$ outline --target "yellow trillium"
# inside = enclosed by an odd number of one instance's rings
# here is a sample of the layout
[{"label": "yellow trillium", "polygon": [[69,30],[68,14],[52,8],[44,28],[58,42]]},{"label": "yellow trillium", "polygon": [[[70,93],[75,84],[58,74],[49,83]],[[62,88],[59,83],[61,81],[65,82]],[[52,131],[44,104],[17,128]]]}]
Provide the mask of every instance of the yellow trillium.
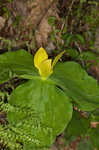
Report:
[{"label": "yellow trillium", "polygon": [[34,57],[34,63],[35,67],[39,70],[40,76],[44,79],[45,79],[50,75],[53,73],[53,68],[54,66],[60,58],[64,53],[66,51],[61,52],[60,54],[56,56],[53,62],[52,63],[52,59],[48,59],[48,54],[47,54],[45,49],[41,47],[42,48],[39,48]]}]

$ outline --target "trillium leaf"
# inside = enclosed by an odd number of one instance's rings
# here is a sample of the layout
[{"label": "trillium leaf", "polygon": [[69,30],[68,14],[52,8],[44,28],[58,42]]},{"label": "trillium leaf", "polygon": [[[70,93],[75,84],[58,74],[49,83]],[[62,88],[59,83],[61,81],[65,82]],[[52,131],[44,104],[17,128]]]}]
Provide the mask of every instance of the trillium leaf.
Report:
[{"label": "trillium leaf", "polygon": [[0,56],[0,83],[2,83],[8,80],[9,79],[10,79],[9,75],[12,71],[12,75],[14,74],[19,75],[30,74],[35,75],[36,73],[36,71],[34,70],[36,70],[33,63],[33,59],[32,55],[24,50],[18,50],[20,51],[11,52],[7,52],[1,55]]},{"label": "trillium leaf", "polygon": [[76,111],[73,111],[73,115],[71,120],[66,129],[65,134],[67,135],[65,135],[68,140],[69,137],[69,139],[74,136],[78,137],[79,136],[83,136],[83,137],[88,134],[88,130],[90,127],[90,123],[88,118],[86,118],[82,117],[80,113]]},{"label": "trillium leaf", "polygon": [[94,150],[94,148],[91,142],[91,141],[86,138],[87,139],[82,139],[78,144],[78,150]]},{"label": "trillium leaf", "polygon": [[35,67],[39,69],[40,64],[44,61],[48,59],[48,56],[44,48],[41,47],[36,53],[34,57],[34,63]]},{"label": "trillium leaf", "polygon": [[51,77],[52,79],[53,80],[57,82],[57,84],[61,86],[66,93],[72,100],[74,102],[79,105],[78,106],[78,107],[83,110],[88,111],[95,110],[93,109],[99,108],[99,87],[97,81],[92,77],[87,74],[87,73],[78,63],[74,62],[66,62],[62,64],[60,64],[60,63],[55,66],[54,72]]},{"label": "trillium leaf", "polygon": [[[72,105],[69,98],[67,97],[63,91],[55,86],[51,81],[47,80],[36,79],[34,80],[30,80],[26,83],[22,85],[21,85],[15,89],[10,97],[9,102],[9,104],[15,108],[16,109],[12,109],[12,111],[8,112],[7,118],[9,123],[20,133],[20,137],[21,141],[21,134],[28,138],[25,144],[28,143],[26,144],[32,145],[33,148],[41,148],[50,146],[53,142],[55,140],[56,136],[63,132],[63,131],[71,119],[72,115]],[[17,119],[16,120],[16,124],[14,119],[18,117],[17,116],[21,114],[21,110],[25,114]]]},{"label": "trillium leaf", "polygon": [[95,128],[91,129],[90,134],[90,139],[93,146],[98,150],[99,148],[99,125]]},{"label": "trillium leaf", "polygon": [[99,109],[96,109],[96,110],[92,112],[90,116],[90,120],[93,122],[99,122]]}]

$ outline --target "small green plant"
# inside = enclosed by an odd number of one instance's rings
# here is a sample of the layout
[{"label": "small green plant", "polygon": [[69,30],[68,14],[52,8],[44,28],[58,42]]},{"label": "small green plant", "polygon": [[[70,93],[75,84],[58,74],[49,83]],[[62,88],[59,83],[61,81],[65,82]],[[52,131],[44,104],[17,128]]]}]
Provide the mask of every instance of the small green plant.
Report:
[{"label": "small green plant", "polygon": [[15,20],[13,24],[14,28],[16,28],[16,27],[19,23],[20,22],[22,17],[18,15],[17,15]]},{"label": "small green plant", "polygon": [[14,0],[4,0],[6,1],[0,0],[0,15],[4,15],[6,18],[7,20],[9,18],[10,14],[10,13],[6,5],[9,3],[10,3]]},{"label": "small green plant", "polygon": [[6,46],[4,47],[8,49],[9,52],[11,49],[11,43],[12,45],[11,40],[3,38],[4,37],[0,37],[0,41]]},{"label": "small green plant", "polygon": [[[27,79],[25,83],[23,83],[13,90],[12,94],[8,97],[8,103],[1,102],[1,111],[5,111],[7,116],[7,121],[8,123],[4,126],[0,124],[0,139],[12,150],[16,149],[17,150],[22,150],[20,149],[29,150],[36,150],[40,149],[43,150],[48,148],[54,142],[56,137],[66,129],[68,134],[70,133],[69,129],[71,129],[71,123],[72,121],[77,128],[74,116],[79,117],[72,109],[76,107],[81,110],[90,113],[94,111],[99,108],[99,87],[97,81],[86,73],[86,71],[77,63],[72,61],[68,62],[61,63],[57,62],[60,58],[65,52],[64,51],[57,55],[52,63],[52,59],[48,59],[48,56],[46,52],[42,47],[37,52],[34,57],[34,64],[32,55],[24,50],[20,50],[15,52],[8,52],[0,56],[0,83],[3,83],[7,81],[12,77],[16,77]],[[89,128],[89,121],[86,122],[86,119],[84,119],[79,121],[83,124],[85,120],[87,125],[85,130],[81,130],[83,136],[86,132],[88,126]],[[96,131],[92,134],[91,130],[88,134],[90,133],[95,136]],[[94,146],[97,147],[97,143],[94,144]],[[74,129],[73,133],[77,132]],[[73,116],[74,120],[71,120]],[[95,114],[91,116],[95,116]],[[93,136],[90,137],[93,138]]]}]

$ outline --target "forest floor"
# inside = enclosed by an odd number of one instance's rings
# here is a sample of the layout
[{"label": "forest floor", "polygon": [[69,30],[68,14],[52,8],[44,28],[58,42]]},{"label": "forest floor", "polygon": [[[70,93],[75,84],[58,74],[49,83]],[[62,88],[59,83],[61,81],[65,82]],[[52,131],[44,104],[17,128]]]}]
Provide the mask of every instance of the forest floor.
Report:
[{"label": "forest floor", "polygon": [[[7,51],[12,51],[20,49],[25,49],[34,55],[37,50],[41,46],[45,48],[49,55],[53,57],[57,55],[61,51],[64,49],[76,49],[80,54],[84,51],[90,50],[99,55],[99,6],[98,2],[90,4],[86,0],[82,3],[78,0],[26,0],[4,0],[2,3],[2,0],[0,2],[0,53],[3,53]],[[80,136],[76,139],[67,146],[66,140],[63,134],[56,138],[56,142],[52,145],[51,150],[77,150],[77,146],[80,140]],[[99,63],[95,66],[92,65],[88,72],[90,74],[94,77],[99,81]],[[63,60],[73,60],[75,59],[72,55],[67,54]],[[80,35],[78,40],[71,38],[71,34],[74,38],[76,34]],[[63,34],[68,34],[69,39],[65,39],[69,42],[64,41],[65,35]],[[79,61],[82,65],[83,62],[80,59]]]}]

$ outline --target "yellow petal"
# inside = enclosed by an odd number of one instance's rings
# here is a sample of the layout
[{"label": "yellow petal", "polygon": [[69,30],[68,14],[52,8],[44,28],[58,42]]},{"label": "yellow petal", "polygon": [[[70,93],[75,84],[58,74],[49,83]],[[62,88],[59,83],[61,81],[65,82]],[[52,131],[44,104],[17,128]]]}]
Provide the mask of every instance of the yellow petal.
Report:
[{"label": "yellow petal", "polygon": [[52,60],[50,59],[48,59],[44,61],[40,64],[39,68],[39,72],[41,77],[46,78],[53,73],[52,66],[51,67]]},{"label": "yellow petal", "polygon": [[34,63],[35,67],[39,69],[40,64],[45,60],[48,59],[48,56],[44,48],[40,47],[42,48],[39,48],[34,57]]},{"label": "yellow petal", "polygon": [[63,51],[56,56],[52,64],[52,69],[54,66],[62,56],[65,52],[65,50]]}]

